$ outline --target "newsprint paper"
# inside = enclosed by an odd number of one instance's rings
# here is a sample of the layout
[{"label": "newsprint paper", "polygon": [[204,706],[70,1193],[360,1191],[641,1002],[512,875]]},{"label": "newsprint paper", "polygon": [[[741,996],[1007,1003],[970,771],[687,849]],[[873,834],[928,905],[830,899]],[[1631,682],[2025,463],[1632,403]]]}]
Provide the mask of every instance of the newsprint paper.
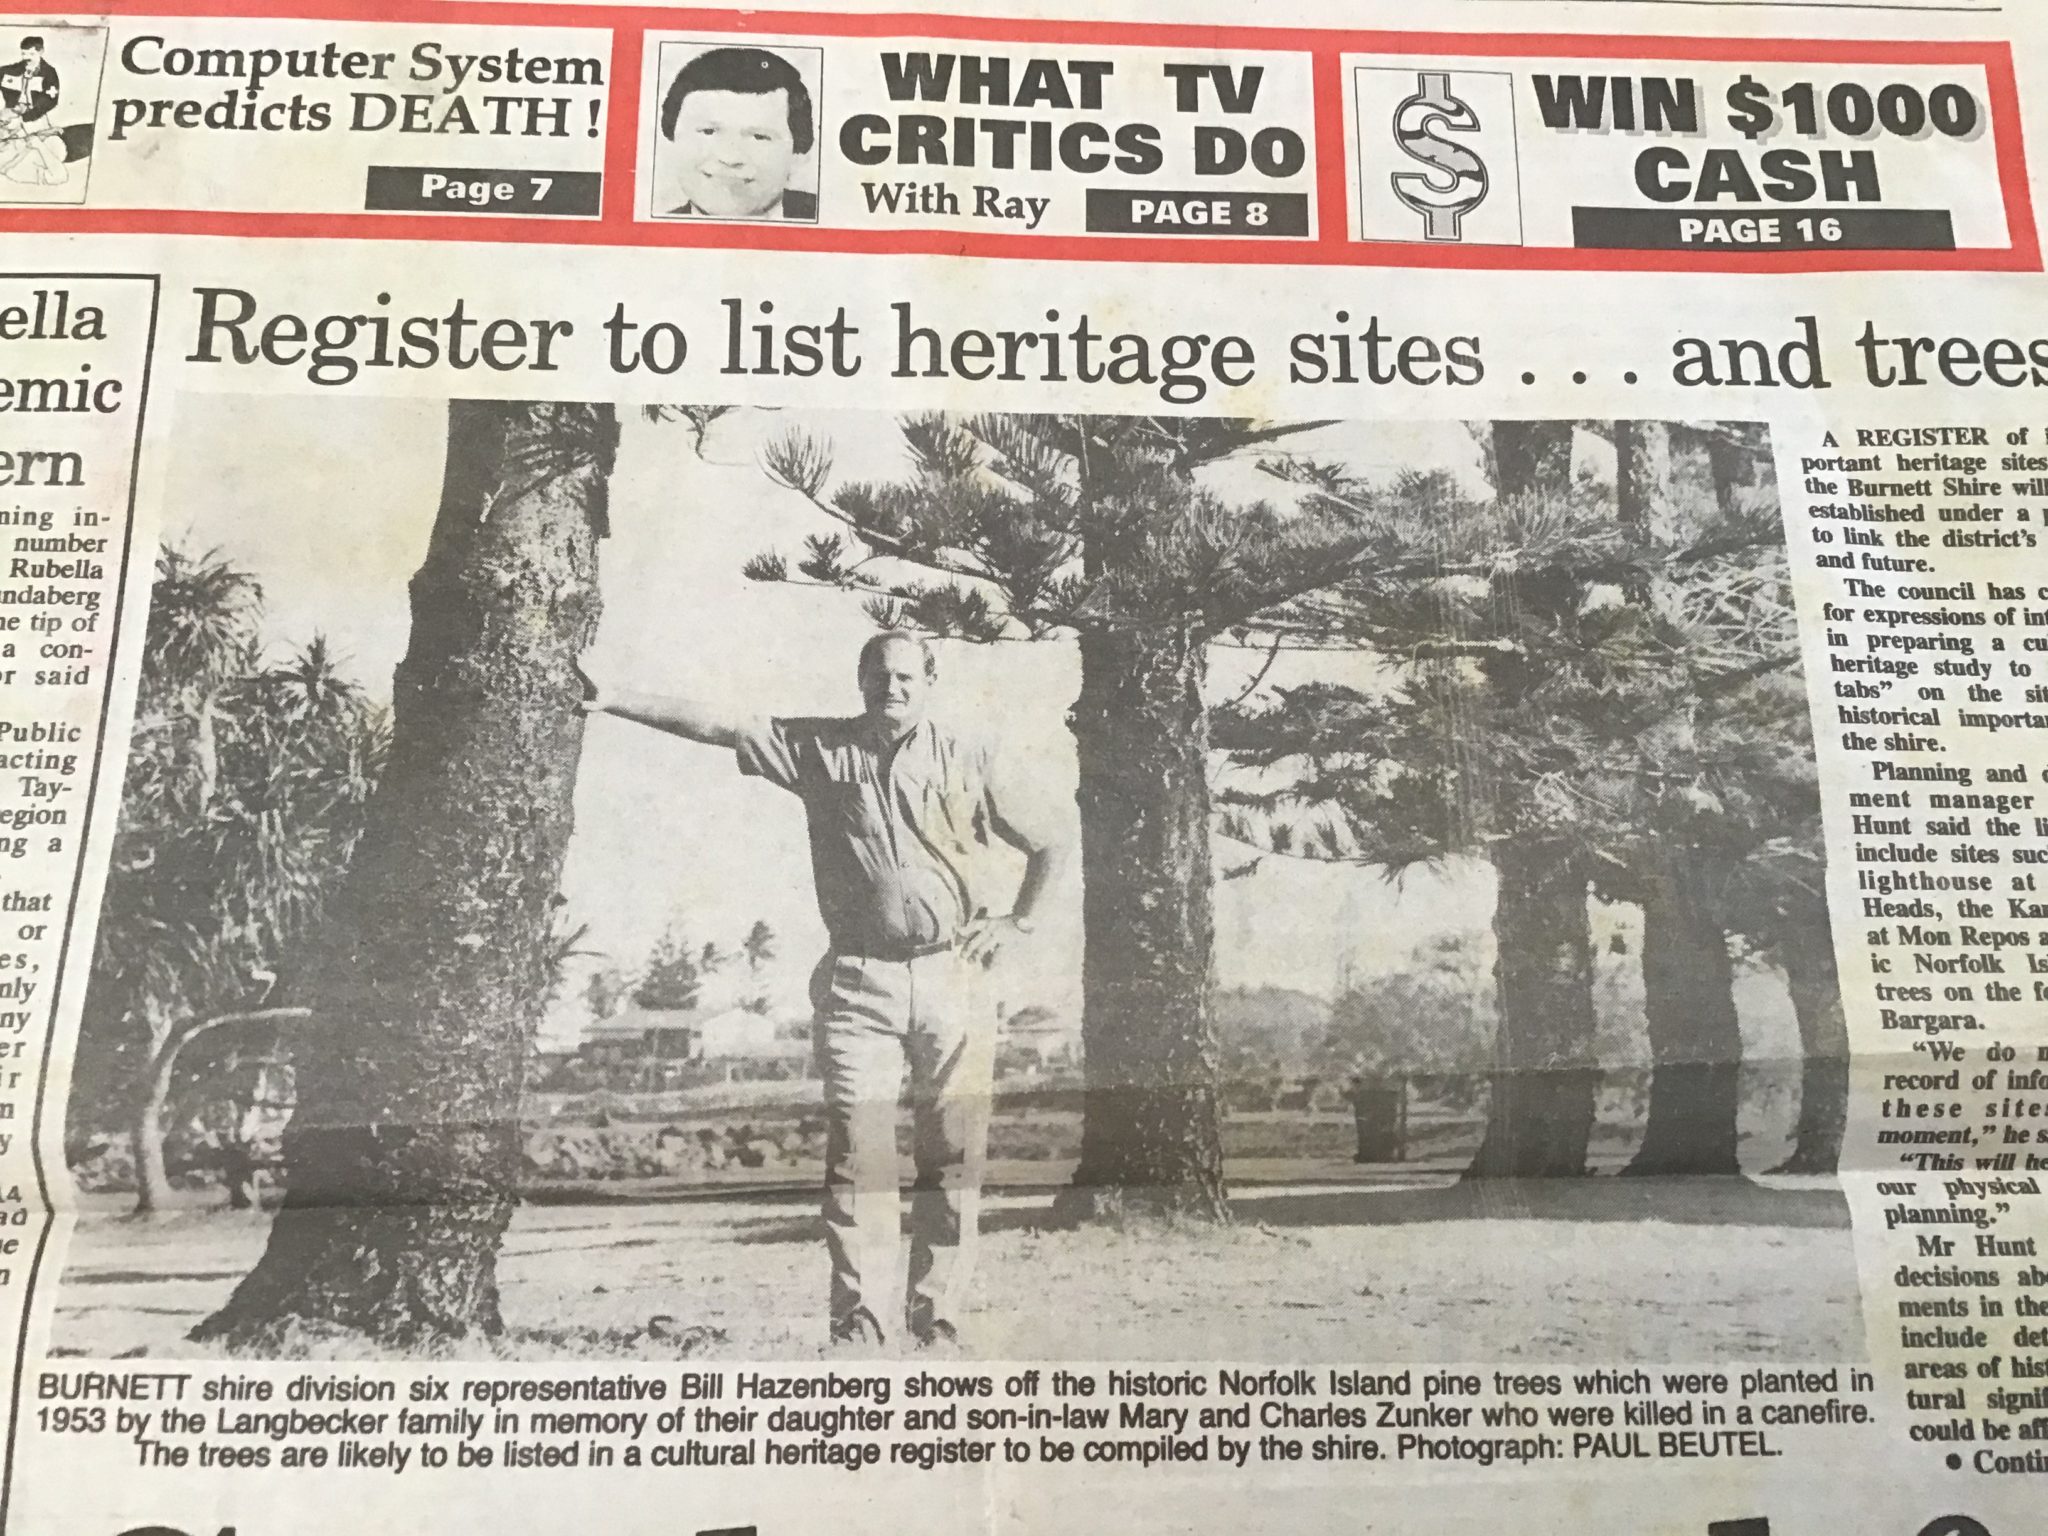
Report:
[{"label": "newsprint paper", "polygon": [[2048,26],[2021,2],[940,0],[945,9],[718,10],[573,0],[134,0],[105,13],[0,13],[0,1532],[7,1536],[1494,1536],[2041,1536],[2048,1506],[2048,313],[2036,188],[2048,133]]}]

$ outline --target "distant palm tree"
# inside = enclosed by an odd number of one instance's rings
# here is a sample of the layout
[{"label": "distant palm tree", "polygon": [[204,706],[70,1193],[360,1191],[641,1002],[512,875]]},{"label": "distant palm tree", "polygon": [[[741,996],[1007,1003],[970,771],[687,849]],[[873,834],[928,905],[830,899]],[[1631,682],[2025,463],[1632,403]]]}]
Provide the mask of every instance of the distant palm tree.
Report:
[{"label": "distant palm tree", "polygon": [[748,996],[743,1000],[743,1006],[757,1013],[766,1014],[769,1010],[769,1001],[763,980],[763,972],[767,964],[776,958],[780,947],[777,935],[765,920],[757,919],[741,943],[741,952],[748,966],[749,980]]},{"label": "distant palm tree", "polygon": [[199,1032],[230,1022],[269,1028],[298,1015],[271,996],[277,977],[345,864],[389,742],[385,719],[337,669],[331,649],[318,637],[277,667],[261,662],[261,584],[218,552],[166,548],[159,555],[144,648],[136,724],[92,975],[73,1097],[74,1118],[81,1126],[125,1124],[136,1163],[138,1214],[158,1209],[168,1188],[162,1120],[180,1052]]},{"label": "distant palm tree", "polygon": [[145,641],[142,686],[145,693],[182,688],[236,674],[245,666],[255,640],[255,625],[263,610],[264,592],[256,577],[232,564],[216,548],[197,553],[166,545],[158,554]]}]

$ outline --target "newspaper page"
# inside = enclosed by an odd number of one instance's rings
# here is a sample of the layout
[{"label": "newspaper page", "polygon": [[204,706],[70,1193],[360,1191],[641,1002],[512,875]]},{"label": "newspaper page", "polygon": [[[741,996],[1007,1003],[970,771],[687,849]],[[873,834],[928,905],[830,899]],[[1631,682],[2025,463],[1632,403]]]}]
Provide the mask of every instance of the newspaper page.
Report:
[{"label": "newspaper page", "polygon": [[7,1536],[921,1536],[1287,1532],[1571,1536],[2031,1536],[2048,1522],[2048,453],[2048,313],[2032,163],[2048,127],[2048,34],[2027,6],[1987,4],[944,0],[944,9],[715,10],[547,0],[135,0],[106,12],[0,14],[0,1331],[0,1531]]}]

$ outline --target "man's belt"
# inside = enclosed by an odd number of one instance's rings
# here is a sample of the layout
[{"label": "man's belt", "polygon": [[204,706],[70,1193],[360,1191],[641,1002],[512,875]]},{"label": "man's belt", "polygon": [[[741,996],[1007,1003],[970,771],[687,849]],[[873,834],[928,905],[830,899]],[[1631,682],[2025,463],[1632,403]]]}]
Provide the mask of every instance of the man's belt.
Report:
[{"label": "man's belt", "polygon": [[957,941],[953,937],[922,944],[847,946],[834,943],[834,952],[843,957],[905,963],[946,953],[954,949]]}]

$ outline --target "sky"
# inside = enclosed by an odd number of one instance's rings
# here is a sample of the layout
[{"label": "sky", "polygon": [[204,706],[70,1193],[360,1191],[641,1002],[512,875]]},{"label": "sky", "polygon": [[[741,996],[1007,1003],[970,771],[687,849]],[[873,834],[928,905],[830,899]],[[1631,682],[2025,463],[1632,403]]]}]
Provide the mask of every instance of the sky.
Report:
[{"label": "sky", "polygon": [[[699,454],[687,427],[626,413],[611,497],[612,535],[600,552],[604,621],[585,666],[604,686],[652,692],[674,689],[767,714],[855,714],[854,654],[873,626],[850,594],[745,581],[741,563],[764,549],[799,557],[804,537],[839,527],[758,467],[762,445],[795,427],[833,444],[836,480],[897,476],[907,464],[895,420],[887,414],[746,410],[714,423]],[[324,632],[348,674],[385,701],[408,633],[407,583],[425,553],[446,449],[446,407],[436,403],[300,397],[186,397],[181,403],[163,527],[166,541],[220,550],[257,576],[266,591],[265,634],[280,651]],[[631,973],[668,926],[731,948],[760,917],[782,936],[773,990],[793,1000],[826,940],[813,903],[804,820],[795,798],[737,772],[730,752],[683,742],[613,718],[596,719],[587,733],[563,892],[596,957],[578,962],[547,1029],[562,1044],[585,1022],[577,990],[588,966],[610,962]],[[1217,968],[1220,985],[1284,985],[1327,996],[1350,974],[1387,970],[1430,933],[1484,929],[1490,905],[1486,875],[1463,863],[1392,884],[1373,871],[1269,856],[1216,889]],[[994,737],[1060,805],[1072,805],[1073,748],[1063,717],[1079,689],[1076,646],[1067,640],[1030,644],[941,643],[938,712]],[[1480,473],[1472,438],[1457,424],[1336,424],[1296,442],[1377,479],[1407,468],[1442,468],[1471,481]],[[1037,943],[1026,986],[1035,1001],[1071,1005],[1079,980],[1078,898],[1071,891]],[[1370,687],[1371,661],[1282,656],[1266,685],[1339,671]],[[1216,651],[1208,691],[1218,702],[1239,693],[1263,655]],[[1219,472],[1217,490],[1246,498],[1285,491],[1247,465]],[[1219,843],[1218,866],[1248,863],[1254,851]]]}]

